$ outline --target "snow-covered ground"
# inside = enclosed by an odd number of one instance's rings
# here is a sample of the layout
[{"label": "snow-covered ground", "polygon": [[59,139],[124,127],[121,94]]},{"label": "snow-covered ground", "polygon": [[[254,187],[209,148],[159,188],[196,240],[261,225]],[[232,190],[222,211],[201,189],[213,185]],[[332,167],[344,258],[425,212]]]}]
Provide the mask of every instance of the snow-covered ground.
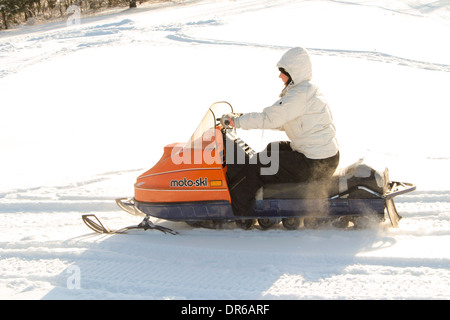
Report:
[{"label": "snow-covered ground", "polygon": [[[202,0],[142,5],[138,8],[81,18],[81,24],[68,26],[64,21],[0,31],[0,299],[450,299],[450,157],[448,120],[450,116],[450,0],[423,0],[383,1]],[[221,230],[195,229],[183,223],[154,221],[178,231],[177,237],[154,231],[138,231],[125,235],[95,235],[81,222],[81,214],[94,213],[113,229],[137,223],[141,220],[121,212],[114,202],[114,198],[132,196],[135,178],[159,159],[165,144],[186,141],[211,103],[227,99],[237,112],[256,111],[275,102],[282,87],[275,64],[288,47],[305,46],[312,55],[314,77],[329,101],[338,131],[342,168],[361,158],[389,168],[392,178],[417,184],[417,191],[395,199],[402,218],[398,230],[385,225],[363,230],[340,230],[329,227],[313,230],[286,231],[281,227],[263,231],[256,228],[248,232],[231,226]],[[241,132],[256,150],[283,136],[269,131]]]}]

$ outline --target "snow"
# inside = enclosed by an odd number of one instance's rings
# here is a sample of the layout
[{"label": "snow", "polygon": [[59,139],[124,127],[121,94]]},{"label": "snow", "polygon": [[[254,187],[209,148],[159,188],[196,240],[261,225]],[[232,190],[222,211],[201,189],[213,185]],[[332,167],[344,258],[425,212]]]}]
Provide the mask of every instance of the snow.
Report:
[{"label": "snow", "polygon": [[[0,299],[444,299],[450,299],[450,151],[448,144],[450,64],[450,1],[405,0],[395,1],[202,0],[144,4],[133,10],[119,10],[82,18],[79,25],[67,26],[65,20],[0,31],[0,98],[1,111],[0,144]],[[341,230],[330,227],[285,231],[281,226],[265,232],[257,228],[247,231],[229,225],[221,230],[195,229],[181,222],[153,221],[180,232],[175,236],[153,231],[137,231],[124,235],[95,235],[81,222],[81,214],[94,213],[112,229],[139,223],[140,219],[121,212],[113,199],[132,196],[135,178],[159,159],[165,144],[186,141],[209,106],[216,101],[228,100],[238,112],[256,111],[275,102],[282,88],[275,65],[283,53],[292,46],[306,46],[312,55],[314,77],[330,103],[336,123],[343,167],[363,157],[378,165],[388,166],[392,178],[417,184],[416,192],[396,198],[396,206],[403,217],[397,230],[387,224],[363,230]],[[240,132],[256,150],[284,135],[266,131]]]}]

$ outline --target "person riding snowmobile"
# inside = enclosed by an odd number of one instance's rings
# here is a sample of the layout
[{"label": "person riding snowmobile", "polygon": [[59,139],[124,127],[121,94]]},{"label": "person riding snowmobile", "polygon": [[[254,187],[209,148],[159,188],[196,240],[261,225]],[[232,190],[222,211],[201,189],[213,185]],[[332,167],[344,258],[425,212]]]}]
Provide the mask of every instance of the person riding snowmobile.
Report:
[{"label": "person riding snowmobile", "polygon": [[[243,114],[227,114],[222,116],[221,122],[230,126],[243,129],[276,129],[285,131],[290,141],[282,141],[269,144],[263,152],[257,154],[256,164],[228,164],[228,174],[233,177],[229,182],[229,187],[233,210],[236,215],[244,216],[255,200],[255,195],[259,188],[268,183],[297,182],[314,181],[332,176],[339,164],[339,150],[333,118],[327,102],[316,85],[311,82],[312,74],[312,67],[309,54],[304,48],[297,47],[289,50],[283,55],[277,65],[280,71],[280,77],[285,85],[280,95],[280,99],[271,106],[266,108],[261,112],[254,112]],[[261,169],[268,166],[261,158],[262,153],[266,153],[278,152],[278,171],[272,174],[264,174]]]}]

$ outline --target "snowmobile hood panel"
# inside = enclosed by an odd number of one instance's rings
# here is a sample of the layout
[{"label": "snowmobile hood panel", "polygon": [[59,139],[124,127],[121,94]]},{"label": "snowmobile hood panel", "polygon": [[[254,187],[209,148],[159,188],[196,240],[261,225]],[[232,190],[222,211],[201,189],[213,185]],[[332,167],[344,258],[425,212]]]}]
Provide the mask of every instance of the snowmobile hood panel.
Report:
[{"label": "snowmobile hood panel", "polygon": [[150,169],[137,178],[135,185],[135,199],[140,202],[151,203],[183,202],[188,201],[210,201],[217,200],[231,202],[228,189],[224,161],[224,146],[223,137],[220,127],[216,127],[217,119],[224,113],[232,112],[231,106],[226,103],[217,103],[211,106],[188,142],[168,145],[164,148],[164,152],[160,160]]},{"label": "snowmobile hood panel", "polygon": [[143,202],[173,202],[192,201],[223,200],[230,201],[224,169],[222,165],[223,147],[224,146],[220,135],[220,141],[213,141],[214,148],[206,149],[198,149],[185,147],[181,148],[172,145],[166,146],[165,151],[160,161],[149,170],[138,177],[135,186],[135,200]]},{"label": "snowmobile hood panel", "polygon": [[277,64],[277,68],[283,68],[290,74],[295,86],[296,85],[304,81],[310,81],[312,78],[312,66],[309,54],[304,48],[297,47],[291,49],[285,53]]}]

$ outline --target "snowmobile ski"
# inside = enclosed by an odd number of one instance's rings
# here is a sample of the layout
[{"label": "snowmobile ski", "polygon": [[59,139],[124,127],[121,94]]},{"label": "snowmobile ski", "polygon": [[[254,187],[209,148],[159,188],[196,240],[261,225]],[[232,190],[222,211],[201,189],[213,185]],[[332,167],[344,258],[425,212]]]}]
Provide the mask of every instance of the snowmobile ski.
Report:
[{"label": "snowmobile ski", "polygon": [[131,230],[141,229],[143,230],[147,230],[151,229],[158,230],[164,233],[167,233],[175,235],[179,233],[169,228],[153,224],[150,220],[150,216],[146,216],[140,224],[126,227],[116,230],[112,230],[108,227],[102,224],[100,220],[96,216],[92,214],[88,214],[86,215],[82,215],[82,219],[85,224],[92,230],[97,233],[104,234],[122,234],[126,233]]}]

